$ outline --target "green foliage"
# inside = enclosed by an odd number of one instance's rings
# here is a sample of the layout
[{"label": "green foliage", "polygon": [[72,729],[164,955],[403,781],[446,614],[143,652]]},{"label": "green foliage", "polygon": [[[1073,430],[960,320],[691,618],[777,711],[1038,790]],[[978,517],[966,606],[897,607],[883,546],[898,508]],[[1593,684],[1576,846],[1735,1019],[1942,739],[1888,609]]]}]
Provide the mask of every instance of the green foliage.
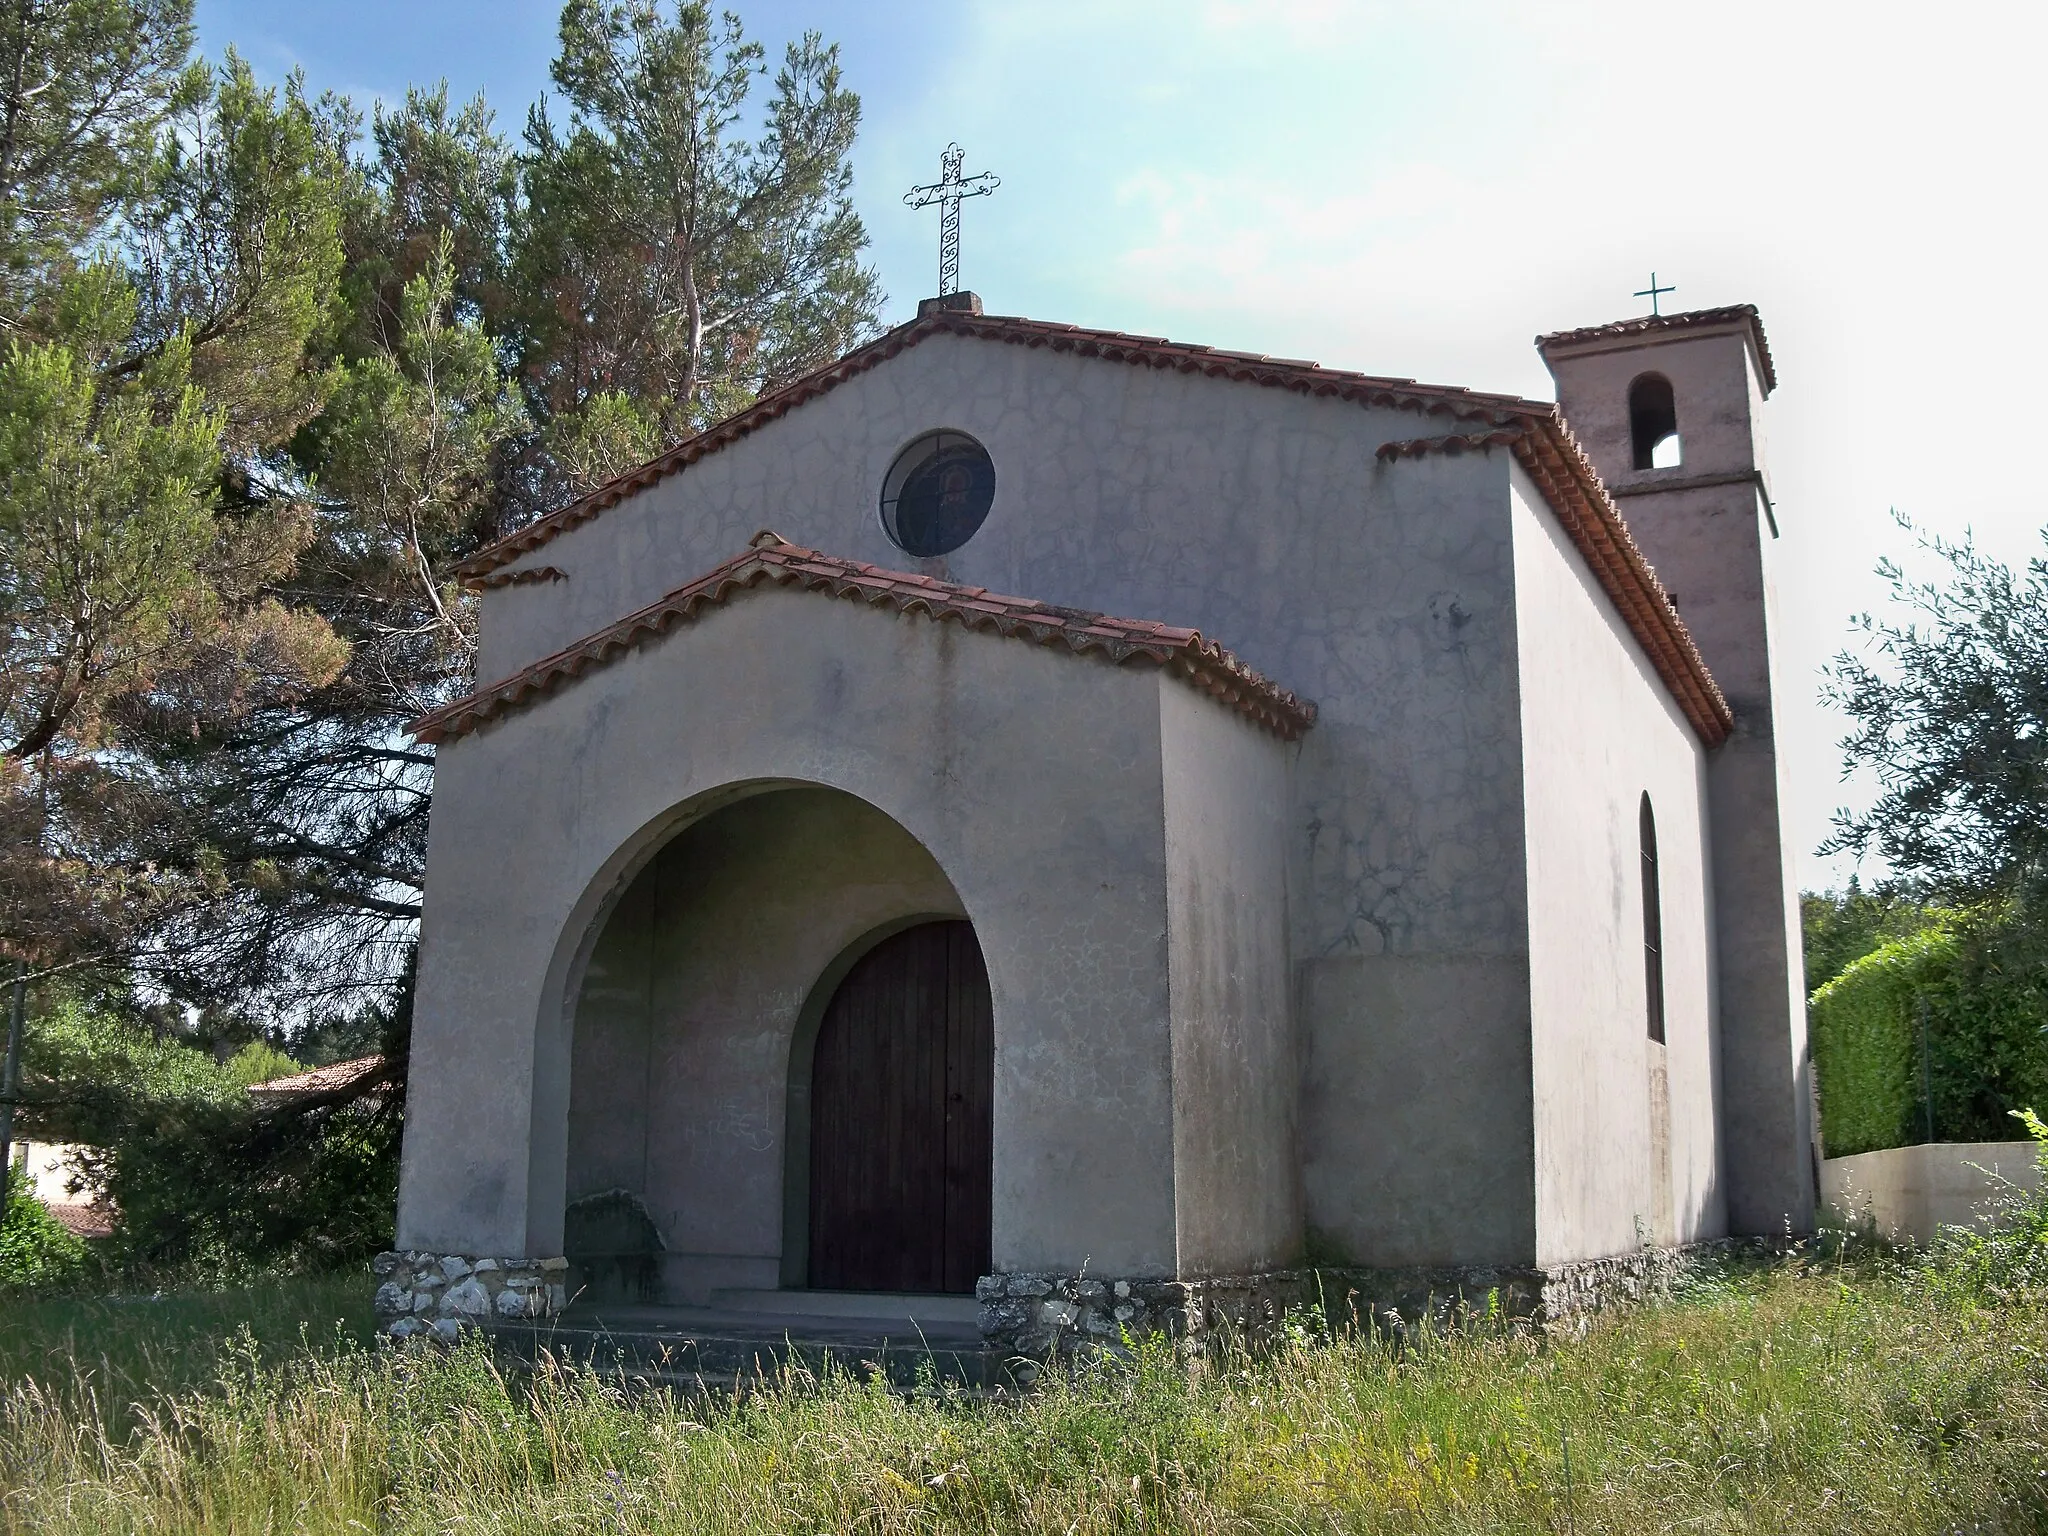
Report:
[{"label": "green foliage", "polygon": [[[2024,909],[2004,905],[1949,914],[1916,933],[1890,941],[1852,964],[1813,995],[1810,1018],[1813,1054],[1820,1095],[1823,1139],[1829,1155],[1837,1156],[1924,1141],[1990,1141],[2010,1138],[2012,1111],[2048,1100],[2048,966],[2038,925]],[[1926,1023],[1925,1067],[1922,1061],[1921,1012],[1924,1003]]]},{"label": "green foliage", "polygon": [[1920,1078],[1918,1010],[1923,998],[1931,1014],[1951,990],[1957,962],[1957,943],[1948,928],[1936,926],[1885,944],[1851,964],[1813,996],[1810,1017],[1812,1051],[1819,1088],[1823,1144],[1832,1157],[1926,1141]]},{"label": "green foliage", "polygon": [[71,1299],[0,1310],[0,1476],[6,1519],[38,1532],[272,1531],[724,1533],[1185,1533],[1380,1531],[1634,1536],[1653,1531],[1921,1536],[1934,1531],[2030,1532],[2048,1523],[2048,1314],[2034,1290],[2001,1300],[1967,1284],[1932,1283],[1932,1268],[1861,1262],[1708,1271],[1678,1299],[1548,1339],[1497,1327],[1393,1341],[1295,1330],[1273,1356],[1194,1373],[1154,1345],[1053,1378],[1027,1398],[987,1402],[927,1389],[905,1399],[869,1384],[857,1368],[819,1380],[797,1371],[745,1393],[672,1394],[565,1367],[511,1376],[474,1344],[447,1353],[363,1349],[360,1295],[299,1287],[310,1341],[292,1349],[277,1290],[109,1307]]},{"label": "green foliage", "polygon": [[1903,938],[1927,926],[1935,917],[1935,911],[1891,885],[1883,885],[1866,892],[1853,874],[1842,892],[1806,893],[1800,897],[1807,991],[1809,995],[1842,973],[1851,963],[1876,950],[1887,941]]},{"label": "green foliage", "polygon": [[4,1206],[0,1206],[0,1290],[12,1288],[49,1292],[78,1284],[95,1274],[96,1266],[84,1242],[58,1222],[32,1192],[25,1169],[10,1165],[6,1173]]},{"label": "green foliage", "polygon": [[41,1133],[52,1139],[105,1145],[117,1134],[128,1106],[140,1103],[186,1103],[233,1104],[243,1093],[242,1084],[210,1054],[175,1036],[151,1029],[109,1010],[75,999],[60,999],[46,1012],[32,1019],[24,1039],[25,1079],[30,1085],[29,1104]]},{"label": "green foliage", "polygon": [[390,1244],[400,1120],[396,1098],[368,1083],[319,1098],[264,1104],[247,1093],[247,1084],[302,1071],[301,1064],[259,1041],[248,1044],[227,1060],[103,1010],[69,1002],[33,1022],[24,1051],[31,1111],[45,1135],[85,1144],[80,1161],[118,1213],[115,1231],[102,1244],[109,1265],[139,1277],[200,1269],[225,1274],[290,1267],[330,1268],[358,1260]]},{"label": "green foliage", "polygon": [[0,600],[9,622],[0,655],[0,739],[13,757],[34,757],[67,733],[92,743],[106,700],[150,682],[175,635],[208,627],[214,598],[206,567],[217,546],[212,504],[223,418],[190,381],[190,346],[176,339],[130,382],[108,386],[105,371],[134,321],[135,300],[116,270],[90,267],[66,285],[64,339],[45,343],[14,341],[0,357]]},{"label": "green foliage", "polygon": [[[562,128],[539,106],[529,117],[523,172],[524,204],[513,230],[514,338],[536,416],[544,423],[575,416],[613,392],[623,395],[667,442],[744,407],[760,392],[820,365],[873,332],[880,293],[874,274],[859,262],[867,236],[850,203],[850,153],[859,122],[859,99],[841,81],[836,49],[813,33],[790,45],[773,81],[761,137],[751,143],[736,133],[764,67],[760,45],[745,40],[737,17],[693,0],[567,0],[553,77],[570,114]],[[620,424],[614,404],[606,431],[566,436],[601,442]],[[588,487],[571,454],[569,487]]]},{"label": "green foliage", "polygon": [[[160,828],[182,821],[141,749],[151,729],[183,731],[246,711],[254,701],[295,697],[334,674],[346,654],[322,619],[287,606],[276,590],[312,534],[307,510],[284,500],[230,506],[222,491],[232,471],[297,427],[325,395],[325,371],[307,367],[307,344],[331,308],[340,259],[334,120],[290,86],[280,101],[232,57],[218,77],[178,75],[120,135],[120,217],[104,242],[55,260],[38,304],[0,317],[11,336],[0,355],[0,755],[0,948],[33,964],[136,963],[179,937],[183,915],[213,898],[217,873],[152,858]],[[8,24],[63,15],[188,36],[189,8],[138,0],[64,0],[12,9]],[[149,957],[161,976],[175,964],[161,952]],[[66,77],[56,96],[82,88]]]},{"label": "green foliage", "polygon": [[2000,1301],[2048,1292],[2048,1124],[2030,1108],[2012,1111],[2034,1143],[2041,1182],[2031,1190],[2009,1188],[1989,1231],[1946,1228],[1931,1247],[1926,1268],[1930,1281],[1945,1289],[1959,1289]]},{"label": "green foliage", "polygon": [[307,1069],[304,1064],[262,1040],[255,1040],[242,1045],[223,1065],[224,1073],[242,1088],[300,1074]]},{"label": "green foliage", "polygon": [[2019,573],[1963,544],[1924,537],[1921,548],[1944,568],[1938,581],[1917,581],[1889,558],[1879,564],[1904,620],[1860,619],[1865,656],[1843,653],[1830,668],[1827,695],[1854,724],[1843,744],[1847,766],[1873,773],[1881,792],[1866,813],[1838,812],[1836,833],[1823,852],[1877,853],[1898,875],[1953,899],[1980,900],[1990,895],[2038,891],[2048,880],[2048,558],[2037,556]]},{"label": "green foliage", "polygon": [[34,303],[74,256],[136,194],[159,127],[168,115],[205,94],[205,69],[188,62],[193,39],[191,0],[38,0],[0,6],[0,311],[9,317]]},{"label": "green foliage", "polygon": [[223,447],[245,456],[279,446],[318,411],[333,378],[308,348],[334,320],[344,255],[340,232],[348,181],[343,145],[355,125],[345,105],[331,98],[310,101],[295,74],[280,92],[259,86],[246,62],[230,49],[208,96],[177,116],[174,132],[160,135],[130,236],[140,299],[140,357],[184,337],[192,350],[194,378],[224,417]]},{"label": "green foliage", "polygon": [[391,1244],[396,1192],[399,1116],[374,1097],[318,1107],[251,1104],[245,1093],[239,1101],[155,1100],[130,1103],[109,1149],[86,1159],[120,1215],[114,1232],[106,1241],[110,1263],[137,1274],[199,1271],[227,1276],[284,1269],[327,1269],[358,1262]]}]

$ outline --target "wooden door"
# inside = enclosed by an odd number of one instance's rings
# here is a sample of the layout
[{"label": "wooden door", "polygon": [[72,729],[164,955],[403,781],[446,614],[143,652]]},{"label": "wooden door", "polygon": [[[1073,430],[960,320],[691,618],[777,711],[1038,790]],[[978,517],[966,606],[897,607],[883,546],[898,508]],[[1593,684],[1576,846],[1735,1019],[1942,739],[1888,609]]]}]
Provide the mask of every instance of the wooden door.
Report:
[{"label": "wooden door", "polygon": [[923,924],[887,939],[860,960],[835,992],[821,1024],[813,1056],[808,1283],[815,1289],[969,1293],[990,1263],[992,1016],[986,969],[970,923],[953,921]]}]

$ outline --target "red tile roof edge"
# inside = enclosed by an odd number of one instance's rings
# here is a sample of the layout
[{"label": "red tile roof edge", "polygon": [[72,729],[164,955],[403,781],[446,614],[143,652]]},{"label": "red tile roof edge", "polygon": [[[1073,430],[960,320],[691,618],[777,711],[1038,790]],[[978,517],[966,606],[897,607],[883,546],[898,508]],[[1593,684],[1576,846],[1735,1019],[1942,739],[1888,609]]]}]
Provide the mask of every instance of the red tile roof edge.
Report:
[{"label": "red tile roof edge", "polygon": [[488,572],[517,559],[631,496],[750,434],[758,428],[937,334],[961,335],[1140,366],[1165,369],[1497,425],[1550,410],[1548,403],[1320,367],[1315,364],[1023,318],[937,312],[900,326],[572,502],[501,539],[454,567],[457,578],[473,586]]},{"label": "red tile roof edge", "polygon": [[543,566],[517,571],[494,570],[483,575],[465,578],[462,584],[474,590],[482,590],[533,584],[545,584],[567,580],[567,573],[554,566]]},{"label": "red tile roof edge", "polygon": [[374,1055],[333,1063],[296,1074],[250,1085],[246,1092],[259,1099],[282,1099],[342,1090],[382,1070],[386,1064],[383,1055]]},{"label": "red tile roof edge", "polygon": [[1541,335],[1534,339],[1538,350],[1595,340],[1638,336],[1657,331],[1680,330],[1747,322],[1758,356],[1765,396],[1771,394],[1777,386],[1774,363],[1758,309],[1753,303],[1682,312],[1667,316],[1657,315]]},{"label": "red tile roof edge", "polygon": [[407,728],[414,738],[433,744],[464,735],[541,697],[744,592],[769,584],[859,601],[940,622],[957,621],[967,630],[1067,646],[1076,655],[1099,654],[1113,663],[1143,662],[1164,668],[1284,740],[1295,740],[1315,722],[1316,707],[1244,665],[1233,653],[1191,629],[1070,609],[820,554],[763,531],[748,549],[656,602],[501,681],[425,715]]},{"label": "red tile roof edge", "polygon": [[1482,452],[1495,446],[1510,446],[1525,434],[1525,428],[1520,425],[1481,433],[1447,435],[1382,443],[1376,451],[1376,457],[1383,461],[1438,455],[1457,456],[1467,452]]},{"label": "red tile roof edge", "polygon": [[1549,419],[1478,434],[1457,434],[1381,444],[1376,455],[1383,463],[1438,454],[1454,456],[1506,446],[1528,473],[1654,665],[1700,739],[1710,748],[1725,740],[1733,728],[1733,714],[1684,623],[1559,411]]},{"label": "red tile roof edge", "polygon": [[1559,410],[1554,408],[1548,420],[1535,424],[1511,446],[1516,458],[1540,490],[1658,670],[1702,742],[1710,748],[1722,744],[1734,730],[1733,713],[1666,590],[1636,544],[1610,495]]}]

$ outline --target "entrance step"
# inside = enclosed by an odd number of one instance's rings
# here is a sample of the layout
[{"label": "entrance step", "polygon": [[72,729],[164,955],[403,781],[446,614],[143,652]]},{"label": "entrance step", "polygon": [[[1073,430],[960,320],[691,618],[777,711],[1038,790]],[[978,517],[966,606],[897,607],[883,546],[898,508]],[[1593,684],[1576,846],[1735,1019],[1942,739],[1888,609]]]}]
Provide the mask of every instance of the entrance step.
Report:
[{"label": "entrance step", "polygon": [[871,1319],[928,1326],[979,1328],[980,1307],[974,1296],[899,1293],[793,1290],[727,1289],[713,1293],[713,1309],[798,1318]]},{"label": "entrance step", "polygon": [[[501,1355],[528,1367],[544,1359],[576,1361],[641,1382],[693,1390],[733,1390],[797,1367],[818,1375],[830,1368],[862,1374],[879,1373],[900,1390],[913,1390],[934,1378],[983,1393],[1013,1385],[1006,1355],[984,1343],[978,1324],[937,1317],[859,1316],[814,1312],[648,1306],[573,1305],[558,1318],[538,1324],[495,1321],[486,1325]],[[972,1298],[894,1297],[895,1303],[938,1301],[957,1305]],[[817,1294],[759,1292],[759,1296]]]}]

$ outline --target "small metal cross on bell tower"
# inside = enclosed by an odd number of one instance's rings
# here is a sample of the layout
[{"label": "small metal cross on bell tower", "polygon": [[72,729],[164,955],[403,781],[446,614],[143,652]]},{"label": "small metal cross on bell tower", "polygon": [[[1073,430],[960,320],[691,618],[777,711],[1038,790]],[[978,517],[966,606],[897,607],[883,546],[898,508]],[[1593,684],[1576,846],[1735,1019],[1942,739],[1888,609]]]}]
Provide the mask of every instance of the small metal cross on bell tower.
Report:
[{"label": "small metal cross on bell tower", "polygon": [[959,291],[960,204],[963,198],[991,194],[1000,184],[999,177],[987,172],[963,180],[961,174],[964,152],[957,142],[949,144],[942,156],[942,175],[939,182],[914,188],[903,197],[906,205],[917,209],[937,202],[941,209],[940,270],[939,296],[943,297]]},{"label": "small metal cross on bell tower", "polygon": [[1635,291],[1632,296],[1641,297],[1647,296],[1652,298],[1653,317],[1660,317],[1660,296],[1675,291],[1675,285],[1659,285],[1656,273],[1653,271],[1648,289]]}]

